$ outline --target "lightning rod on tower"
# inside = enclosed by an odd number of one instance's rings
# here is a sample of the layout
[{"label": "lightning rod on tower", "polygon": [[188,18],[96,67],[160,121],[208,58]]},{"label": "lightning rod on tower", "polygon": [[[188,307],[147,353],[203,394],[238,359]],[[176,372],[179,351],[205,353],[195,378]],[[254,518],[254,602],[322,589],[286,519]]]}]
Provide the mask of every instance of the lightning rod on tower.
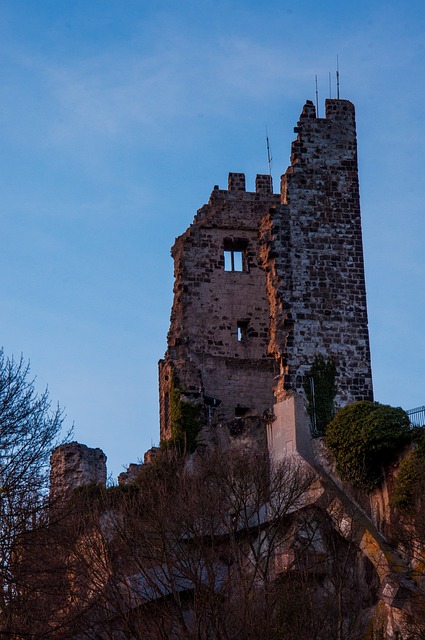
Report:
[{"label": "lightning rod on tower", "polygon": [[339,77],[339,67],[338,54],[337,57],[337,66],[336,75],[337,93],[337,99],[341,98],[340,97],[340,93],[339,88],[340,90]]},{"label": "lightning rod on tower", "polygon": [[315,75],[316,96],[316,116],[318,119],[319,115],[319,110],[318,93],[318,84],[317,75]]},{"label": "lightning rod on tower", "polygon": [[270,146],[267,128],[266,126],[266,137],[267,153],[267,157],[269,173],[269,174],[271,178],[271,163],[272,159]]}]

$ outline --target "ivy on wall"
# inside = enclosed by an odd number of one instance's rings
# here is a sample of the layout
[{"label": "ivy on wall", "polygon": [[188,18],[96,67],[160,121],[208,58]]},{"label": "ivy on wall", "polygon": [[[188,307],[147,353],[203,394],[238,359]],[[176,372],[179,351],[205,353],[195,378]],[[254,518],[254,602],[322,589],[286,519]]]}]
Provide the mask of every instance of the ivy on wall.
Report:
[{"label": "ivy on wall", "polygon": [[324,434],[327,426],[333,418],[335,413],[334,406],[334,400],[336,393],[335,376],[336,378],[336,366],[334,360],[330,358],[325,359],[321,354],[317,354],[314,359],[307,380],[304,384],[304,388],[308,401],[308,405],[307,409],[312,423],[312,427],[313,435],[319,436]]},{"label": "ivy on wall", "polygon": [[183,400],[182,396],[184,389],[174,374],[171,374],[169,391],[170,405],[171,438],[164,445],[175,445],[182,451],[187,451],[192,452],[196,449],[198,437],[201,427],[201,404]]}]

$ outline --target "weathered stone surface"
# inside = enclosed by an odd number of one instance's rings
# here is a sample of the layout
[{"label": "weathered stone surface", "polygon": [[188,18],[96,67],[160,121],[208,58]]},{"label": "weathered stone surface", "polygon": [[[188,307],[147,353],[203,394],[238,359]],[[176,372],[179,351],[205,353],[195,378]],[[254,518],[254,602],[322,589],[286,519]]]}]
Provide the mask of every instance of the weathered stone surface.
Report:
[{"label": "weathered stone surface", "polygon": [[271,194],[271,181],[269,176],[257,176],[257,192],[245,192],[245,178],[243,174],[229,174],[229,190],[214,189],[208,204],[200,209],[188,230],[176,240],[172,253],[175,263],[174,301],[172,310],[167,352],[160,364],[160,394],[161,438],[170,436],[169,383],[174,374],[184,390],[184,399],[202,403],[205,407],[205,420],[212,424],[233,420],[244,415],[261,415],[273,402],[274,358],[268,354],[269,328],[269,309],[266,293],[266,280],[264,271],[258,266],[258,230],[262,216],[270,206],[278,204],[280,196]]},{"label": "weathered stone surface", "polygon": [[160,448],[158,447],[153,447],[144,453],[144,464],[147,464],[153,462],[155,458],[160,452]]},{"label": "weathered stone surface", "polygon": [[131,484],[137,477],[140,473],[142,469],[143,465],[136,463],[132,463],[128,466],[127,470],[119,474],[118,479],[118,485],[124,485]]},{"label": "weathered stone surface", "polygon": [[100,448],[90,448],[83,444],[76,442],[72,442],[61,445],[54,450],[51,456],[50,463],[50,495],[53,502],[58,499],[65,499],[69,497],[74,489],[94,483],[106,486],[106,456]]},{"label": "weathered stone surface", "polygon": [[202,404],[204,424],[210,427],[247,415],[261,415],[276,401],[280,402],[295,392],[303,397],[305,383],[316,354],[335,360],[337,371],[336,409],[355,400],[373,399],[360,214],[354,105],[344,100],[326,100],[326,118],[317,118],[313,103],[307,100],[296,128],[297,138],[292,144],[291,165],[281,179],[281,196],[273,194],[270,176],[256,176],[256,192],[245,192],[245,174],[231,172],[227,191],[214,188],[208,204],[200,209],[188,230],[176,240],[172,253],[175,263],[175,286],[167,353],[159,365],[161,439],[170,438],[170,381],[177,377],[182,391],[181,400]]},{"label": "weathered stone surface", "polygon": [[305,105],[296,129],[297,139],[292,143],[291,165],[281,179],[282,204],[263,217],[261,228],[263,266],[267,274],[267,286],[271,312],[270,349],[279,361],[280,377],[276,389],[277,400],[281,400],[295,390],[301,394],[315,354],[335,359],[337,371],[337,408],[354,401],[373,399],[360,213],[354,105],[344,100],[326,100],[326,118],[316,118],[315,107],[309,100]]}]

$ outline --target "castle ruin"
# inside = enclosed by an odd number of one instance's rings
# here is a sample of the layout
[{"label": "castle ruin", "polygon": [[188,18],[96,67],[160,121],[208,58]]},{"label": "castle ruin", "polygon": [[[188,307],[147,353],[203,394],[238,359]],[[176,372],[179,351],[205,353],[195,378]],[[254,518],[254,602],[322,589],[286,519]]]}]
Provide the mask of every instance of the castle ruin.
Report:
[{"label": "castle ruin", "polygon": [[255,192],[246,191],[244,173],[230,173],[227,191],[214,187],[209,202],[198,211],[192,224],[176,241],[172,249],[175,266],[175,285],[167,352],[159,364],[161,440],[172,438],[172,418],[170,414],[170,384],[177,379],[183,402],[197,403],[202,409],[203,423],[208,427],[248,416],[263,416],[273,405],[295,397],[305,399],[305,389],[315,356],[332,359],[336,368],[335,410],[354,401],[373,399],[360,212],[355,115],[353,104],[346,100],[330,99],[326,101],[326,118],[318,118],[312,101],[306,101],[296,128],[297,138],[292,144],[291,164],[282,177],[280,195],[273,193],[271,175],[257,175]]},{"label": "castle ruin", "polygon": [[[255,424],[255,439],[265,442],[267,424],[268,449],[279,457],[295,449],[300,451],[300,434],[304,441],[311,440],[305,408],[308,403],[305,391],[315,357],[319,355],[334,362],[336,371],[335,410],[354,401],[373,399],[359,196],[355,115],[353,103],[345,100],[327,99],[325,118],[318,118],[313,103],[307,100],[294,131],[298,135],[292,145],[290,166],[282,176],[280,194],[274,194],[271,175],[257,175],[255,191],[246,191],[244,173],[230,173],[227,190],[214,187],[208,203],[199,209],[190,227],[176,240],[172,250],[175,266],[175,284],[167,353],[159,363],[160,437],[165,441],[172,438],[172,391],[174,386],[182,402],[198,407],[204,437],[213,434],[217,425]],[[75,444],[62,446],[52,456],[51,489],[53,494],[90,482],[106,482],[105,460],[99,458],[99,451]],[[134,473],[120,475],[120,482],[125,483]]]},{"label": "castle ruin", "polygon": [[[412,577],[417,569],[415,553],[410,561],[403,548],[389,542],[383,534],[393,517],[387,483],[363,498],[340,479],[321,439],[314,441],[308,390],[316,358],[333,363],[335,374],[334,410],[356,401],[373,400],[361,226],[354,105],[345,100],[326,100],[326,118],[318,118],[312,101],[306,101],[296,128],[297,139],[292,143],[291,164],[282,176],[280,194],[274,194],[271,176],[257,174],[255,191],[246,191],[244,173],[230,173],[227,190],[214,186],[209,202],[198,211],[191,226],[176,240],[172,250],[175,267],[174,297],[166,355],[159,363],[160,431],[161,441],[174,440],[175,403],[195,409],[202,429],[196,444],[214,443],[217,432],[236,439],[234,449],[216,448],[216,453],[236,457],[254,442],[252,462],[263,445],[270,471],[280,466],[272,464],[286,458],[284,464],[312,473],[312,481],[302,500],[284,516],[293,521],[284,546],[273,548],[273,579],[305,571],[317,597],[324,596],[318,585],[335,568],[340,577],[339,557],[329,540],[344,549],[344,568],[350,551],[349,581],[348,592],[356,594],[358,627],[378,630],[385,638],[411,638],[406,622],[413,613],[418,591]],[[161,624],[177,565],[167,566],[163,556],[147,563],[145,555],[135,565],[133,530],[124,533],[131,550],[119,588],[130,586],[130,597],[123,608],[125,622],[140,615],[148,629],[154,604]],[[51,460],[51,496],[58,501],[69,498],[74,488],[92,483],[105,486],[107,461],[101,451],[70,442],[54,450]],[[110,495],[121,498],[95,513],[93,529],[103,541],[114,534],[110,513],[119,509],[125,496],[139,495],[143,506],[146,498],[135,480],[142,478],[143,465],[137,463],[119,476],[119,485],[133,484],[139,494],[124,491]],[[234,541],[236,519],[233,512],[224,514],[225,529],[217,529],[215,519],[211,537]],[[250,518],[244,533],[251,539],[272,522],[263,520],[267,505],[260,501],[258,520]],[[181,581],[179,556],[176,595],[180,603],[182,593],[197,592],[192,576]],[[186,459],[189,479],[198,479],[193,469],[208,458],[194,455]],[[184,540],[184,554],[192,568],[190,550],[191,535],[184,529],[178,540]],[[145,454],[145,465],[162,456],[155,447]],[[228,548],[214,568],[225,562],[224,572],[228,572]],[[306,553],[300,554],[300,540],[307,540]],[[112,607],[108,604],[106,619],[110,625]],[[190,596],[185,615],[192,615]],[[113,570],[105,577],[105,586],[114,575]],[[119,604],[122,609],[122,592],[118,588]],[[422,546],[418,555],[423,569]],[[350,621],[351,610],[349,615],[337,620]]]}]

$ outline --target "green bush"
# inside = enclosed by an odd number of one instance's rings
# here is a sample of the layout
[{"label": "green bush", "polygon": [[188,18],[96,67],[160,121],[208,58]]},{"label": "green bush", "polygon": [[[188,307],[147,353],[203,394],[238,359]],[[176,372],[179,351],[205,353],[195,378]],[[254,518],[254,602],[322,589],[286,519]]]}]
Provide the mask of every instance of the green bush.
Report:
[{"label": "green bush", "polygon": [[[304,389],[308,400],[308,413],[312,421],[314,431],[314,435],[324,435],[327,426],[333,418],[335,413],[334,408],[334,400],[336,393],[335,376],[336,378],[336,366],[334,360],[330,358],[326,359],[320,354],[315,356],[308,378],[304,385]],[[314,397],[312,392],[311,379],[313,380],[314,386]]]},{"label": "green bush", "polygon": [[391,506],[396,508],[402,513],[409,515],[414,515],[416,498],[423,495],[423,481],[425,474],[425,435],[423,429],[415,429],[412,433],[412,439],[416,443],[417,447],[408,453],[406,457],[400,462],[398,473],[395,479],[391,501]]},{"label": "green bush", "polygon": [[406,513],[410,513],[414,505],[415,499],[416,489],[420,480],[424,465],[421,465],[415,451],[411,451],[400,463],[398,473],[394,484],[393,493],[391,499],[391,506],[396,508],[401,512]]},{"label": "green bush", "polygon": [[403,409],[377,403],[364,401],[351,404],[339,411],[327,428],[326,435],[326,444],[333,454],[336,462],[336,470],[342,479],[350,482],[353,486],[369,492],[379,485],[383,474],[383,468],[394,459],[395,454],[411,440],[410,422],[407,414]]}]

